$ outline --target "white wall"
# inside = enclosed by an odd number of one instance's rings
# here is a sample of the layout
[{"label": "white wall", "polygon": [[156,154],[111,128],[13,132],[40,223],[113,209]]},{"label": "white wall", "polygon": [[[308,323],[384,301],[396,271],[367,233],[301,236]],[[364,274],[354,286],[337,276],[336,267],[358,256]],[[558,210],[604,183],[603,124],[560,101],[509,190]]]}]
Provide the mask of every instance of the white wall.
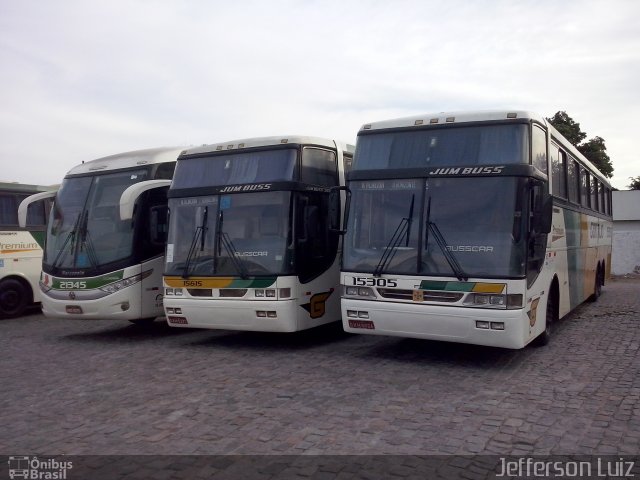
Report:
[{"label": "white wall", "polygon": [[635,190],[631,191],[616,191],[612,192],[613,199],[612,203],[613,213],[612,263],[611,267],[613,275],[622,275],[632,273],[636,273],[640,274],[640,190]]}]

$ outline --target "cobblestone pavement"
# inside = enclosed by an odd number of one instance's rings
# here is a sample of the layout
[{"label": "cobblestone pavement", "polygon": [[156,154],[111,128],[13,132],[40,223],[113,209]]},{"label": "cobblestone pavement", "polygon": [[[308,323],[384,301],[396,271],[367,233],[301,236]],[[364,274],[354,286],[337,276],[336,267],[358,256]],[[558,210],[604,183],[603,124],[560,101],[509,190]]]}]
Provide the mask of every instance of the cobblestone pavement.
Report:
[{"label": "cobblestone pavement", "polygon": [[158,320],[151,328],[106,321],[89,322],[47,319],[38,313],[0,323],[0,454],[86,455],[91,454],[460,454],[600,454],[631,455],[640,453],[640,279],[619,279],[608,283],[598,304],[586,303],[560,323],[550,346],[514,351],[398,338],[348,335],[337,324],[297,334],[268,334],[172,329]]}]

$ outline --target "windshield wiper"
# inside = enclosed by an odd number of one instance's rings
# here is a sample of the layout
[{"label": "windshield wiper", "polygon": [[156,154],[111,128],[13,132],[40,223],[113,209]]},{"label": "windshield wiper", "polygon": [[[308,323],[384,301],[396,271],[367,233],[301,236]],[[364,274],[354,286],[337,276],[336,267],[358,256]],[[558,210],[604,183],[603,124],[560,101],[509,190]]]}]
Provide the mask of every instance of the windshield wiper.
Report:
[{"label": "windshield wiper", "polygon": [[83,210],[78,215],[71,230],[67,235],[64,240],[62,246],[58,252],[52,264],[52,267],[55,268],[59,265],[59,261],[63,260],[63,253],[67,254],[66,253],[66,247],[69,242],[72,242],[69,249],[72,253],[75,249],[75,239],[78,232],[79,227],[81,219],[83,216]]},{"label": "windshield wiper", "polygon": [[208,227],[206,226],[207,222],[208,214],[208,206],[205,206],[201,223],[195,230],[193,235],[191,244],[188,252],[183,271],[182,278],[188,278],[190,266],[197,249],[198,244],[198,240],[200,240],[200,245],[199,252],[204,250],[205,237],[205,233]]},{"label": "windshield wiper", "polygon": [[248,273],[242,260],[238,258],[238,253],[229,236],[226,232],[223,231],[223,221],[224,223],[223,211],[220,211],[217,228],[217,251],[218,257],[221,253],[221,246],[223,247],[229,256],[234,266],[239,273],[242,279],[248,278]]},{"label": "windshield wiper", "polygon": [[430,220],[431,206],[431,198],[429,197],[427,209],[427,216],[426,221],[427,227],[425,237],[425,252],[428,245],[428,233],[431,231],[439,247],[452,270],[459,281],[468,281],[468,276],[464,271],[457,260],[453,253],[447,248],[447,244],[440,230],[436,224]]},{"label": "windshield wiper", "polygon": [[406,235],[405,247],[406,245],[408,248],[409,243],[411,227],[413,220],[413,216],[415,197],[413,193],[408,216],[403,218],[402,218],[389,242],[385,248],[378,264],[372,274],[376,277],[380,277],[397,252],[397,248],[400,244]]},{"label": "windshield wiper", "polygon": [[79,233],[80,239],[79,248],[79,252],[81,252],[83,247],[86,248],[87,256],[91,264],[94,268],[98,266],[98,261],[94,246],[88,231],[88,211],[85,211],[83,220],[81,222],[81,227]]}]

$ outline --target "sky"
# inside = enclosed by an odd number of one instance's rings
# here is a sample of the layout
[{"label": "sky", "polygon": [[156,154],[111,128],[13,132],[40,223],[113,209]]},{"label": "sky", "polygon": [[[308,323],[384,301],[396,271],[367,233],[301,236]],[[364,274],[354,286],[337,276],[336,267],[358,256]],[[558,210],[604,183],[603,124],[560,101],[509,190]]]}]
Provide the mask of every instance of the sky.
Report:
[{"label": "sky", "polygon": [[603,137],[614,168],[613,187],[626,190],[630,177],[640,176],[640,159],[633,149],[638,141],[640,95],[640,2],[633,0],[521,0],[394,0],[271,0],[267,1],[167,0],[0,0],[0,180],[46,185],[60,183],[66,172],[81,162],[127,151],[164,146],[194,146],[252,137],[295,134],[328,137],[354,144],[361,124],[388,119],[436,112],[486,109],[529,110],[548,117],[563,109],[578,123],[588,138]]}]

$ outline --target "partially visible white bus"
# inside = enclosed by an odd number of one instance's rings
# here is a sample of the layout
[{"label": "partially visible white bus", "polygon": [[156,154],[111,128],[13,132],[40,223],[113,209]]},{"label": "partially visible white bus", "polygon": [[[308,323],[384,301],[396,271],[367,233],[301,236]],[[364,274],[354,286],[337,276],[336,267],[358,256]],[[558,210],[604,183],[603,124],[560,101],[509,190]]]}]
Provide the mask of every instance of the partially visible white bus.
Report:
[{"label": "partially visible white bus", "polygon": [[45,198],[31,204],[25,215],[25,226],[20,228],[18,220],[18,207],[25,198],[37,193],[55,191],[55,187],[51,187],[13,183],[0,183],[0,317],[14,317],[22,315],[28,306],[41,300],[38,284],[40,276],[47,216],[51,205],[50,200]]},{"label": "partially visible white bus", "polygon": [[[128,320],[134,322],[148,322],[163,314],[162,293],[162,273],[167,227],[167,193],[177,158],[183,148],[158,148],[119,154],[83,163],[69,170],[55,196],[48,225],[40,285],[43,311],[46,316],[68,318]],[[22,216],[28,204],[26,200],[22,206]]]},{"label": "partially visible white bus", "polygon": [[347,332],[419,338],[520,349],[536,339],[543,344],[549,340],[554,323],[588,298],[597,299],[610,272],[612,231],[611,186],[605,177],[543,117],[527,111],[507,111],[438,113],[366,124],[359,131],[353,167],[348,179],[351,196],[341,275],[343,326]]},{"label": "partially visible white bus", "polygon": [[344,184],[344,169],[350,165],[354,147],[325,138],[290,136],[239,140],[190,149],[180,156],[169,194],[170,221],[165,270],[165,312],[170,326],[239,330],[293,332],[340,320],[339,277],[340,239],[338,233],[329,231],[330,217],[340,218],[340,203],[329,204],[330,189]]}]

